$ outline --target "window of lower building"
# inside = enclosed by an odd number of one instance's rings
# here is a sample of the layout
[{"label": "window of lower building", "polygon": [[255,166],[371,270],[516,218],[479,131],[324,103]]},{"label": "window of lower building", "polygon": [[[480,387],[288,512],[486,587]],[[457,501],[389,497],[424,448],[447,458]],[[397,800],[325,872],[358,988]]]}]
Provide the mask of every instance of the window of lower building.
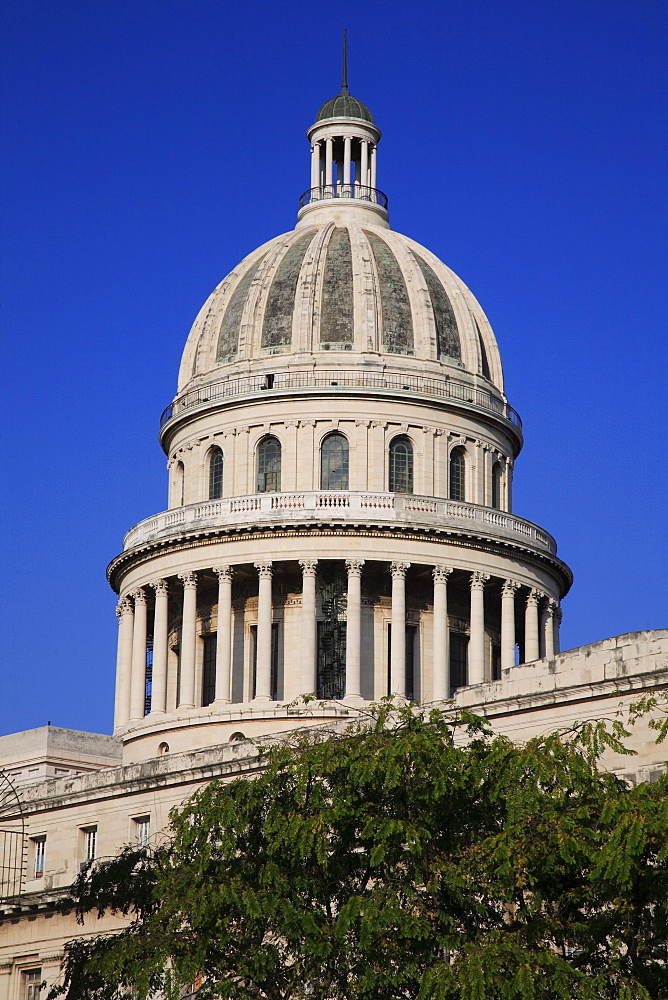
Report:
[{"label": "window of lower building", "polygon": [[469,636],[459,632],[450,632],[450,695],[452,696],[457,688],[467,685],[468,661],[468,650]]},{"label": "window of lower building", "polygon": [[[416,647],[418,631],[418,625],[408,622],[405,627],[405,693],[408,700],[415,700],[417,694],[416,671]],[[388,679],[387,692],[390,696],[392,692],[391,681],[391,657],[392,635],[392,624],[388,622],[388,640],[387,644],[388,654],[388,663],[387,667]]]},{"label": "window of lower building", "polygon": [[24,970],[22,974],[22,992],[21,994],[22,1000],[38,1000],[41,989],[42,979],[42,973],[41,968],[32,968],[34,969]]},{"label": "window of lower building", "polygon": [[215,700],[216,661],[217,633],[209,633],[203,637],[203,662],[202,685],[202,706],[208,706]]},{"label": "window of lower building", "polygon": [[40,878],[44,875],[45,867],[46,836],[40,836],[32,839],[33,851],[33,878]]},{"label": "window of lower building", "polygon": [[96,858],[97,840],[97,826],[82,828],[83,840],[83,864],[92,862]]},{"label": "window of lower building", "polygon": [[[279,628],[278,623],[272,623],[271,636],[271,696],[273,700],[278,700],[278,696]],[[252,685],[251,698],[255,698],[256,690],[257,656],[257,625],[250,625],[251,651],[252,673]]]},{"label": "window of lower building", "polygon": [[150,816],[147,815],[134,818],[133,822],[135,827],[135,835],[136,843],[142,847],[147,847],[149,844],[150,832]]}]

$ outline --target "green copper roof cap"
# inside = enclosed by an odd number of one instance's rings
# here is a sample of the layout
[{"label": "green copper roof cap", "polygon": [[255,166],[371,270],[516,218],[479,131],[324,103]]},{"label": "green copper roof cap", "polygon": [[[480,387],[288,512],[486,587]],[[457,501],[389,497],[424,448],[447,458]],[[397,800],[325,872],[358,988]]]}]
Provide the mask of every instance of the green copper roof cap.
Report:
[{"label": "green copper roof cap", "polygon": [[348,93],[347,89],[342,89],[339,95],[323,104],[316,115],[316,123],[331,118],[352,118],[365,121],[374,124],[373,116],[366,105]]},{"label": "green copper roof cap", "polygon": [[333,118],[351,118],[368,122],[374,124],[373,116],[367,106],[349,94],[347,79],[347,31],[344,28],[342,70],[342,86],[340,94],[322,105],[316,117],[316,124],[321,121]]}]

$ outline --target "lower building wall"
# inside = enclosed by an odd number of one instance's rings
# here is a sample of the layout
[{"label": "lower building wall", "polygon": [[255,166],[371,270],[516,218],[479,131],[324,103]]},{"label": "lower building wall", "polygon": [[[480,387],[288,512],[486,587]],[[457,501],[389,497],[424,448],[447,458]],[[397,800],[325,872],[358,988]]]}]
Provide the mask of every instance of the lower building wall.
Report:
[{"label": "lower building wall", "polygon": [[[123,924],[115,918],[92,919],[82,928],[73,917],[55,913],[56,901],[86,861],[91,829],[95,831],[95,858],[113,857],[121,847],[147,835],[154,844],[168,823],[169,811],[206,782],[253,774],[259,766],[255,743],[234,740],[187,753],[170,753],[143,761],[40,782],[21,789],[27,840],[25,894],[0,903],[0,1000],[24,1000],[28,974],[38,970],[49,985],[57,981],[64,944],[73,937],[110,930]],[[504,671],[500,680],[458,690],[454,704],[487,716],[494,729],[518,741],[601,718],[625,720],[630,705],[641,696],[668,692],[668,629],[619,636]],[[633,729],[629,744],[638,752],[636,757],[605,756],[604,765],[635,780],[651,780],[663,767],[664,748],[655,744],[655,735],[643,719]],[[303,714],[287,706],[276,707],[274,717],[265,719],[266,740],[303,725],[346,725],[355,709],[338,705],[328,709],[308,705]],[[35,878],[35,851],[38,838],[44,838],[44,872]],[[243,720],[235,721],[236,730],[243,730]]]}]

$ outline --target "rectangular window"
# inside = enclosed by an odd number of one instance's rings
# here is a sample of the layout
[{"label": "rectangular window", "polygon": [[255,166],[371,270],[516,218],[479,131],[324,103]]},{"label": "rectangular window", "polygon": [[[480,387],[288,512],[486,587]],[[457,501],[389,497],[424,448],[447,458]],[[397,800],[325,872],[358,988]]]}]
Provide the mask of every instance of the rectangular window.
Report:
[{"label": "rectangular window", "polygon": [[[415,663],[416,646],[418,630],[418,625],[411,623],[407,623],[405,629],[405,691],[407,700],[414,700],[416,696]],[[388,656],[387,670],[388,676],[388,695],[392,694],[391,685],[391,655],[392,633],[392,624],[388,622],[388,640],[387,644]]]},{"label": "rectangular window", "polygon": [[150,816],[146,815],[147,816],[136,817],[134,820],[136,841],[139,846],[148,848],[150,835]]},{"label": "rectangular window", "polygon": [[467,684],[468,660],[468,647],[469,639],[468,635],[458,632],[450,632],[450,695],[452,696],[456,689]]},{"label": "rectangular window", "polygon": [[89,863],[96,859],[97,831],[97,826],[92,826],[82,829],[84,849],[84,863]]},{"label": "rectangular window", "polygon": [[41,968],[34,969],[26,970],[22,973],[23,982],[22,983],[22,1000],[38,1000],[41,988],[42,974]]},{"label": "rectangular window", "polygon": [[211,633],[203,636],[203,664],[202,687],[202,706],[206,706],[212,703],[215,698],[215,689],[217,633]]},{"label": "rectangular window", "polygon": [[[273,700],[278,700],[278,653],[279,649],[278,642],[279,634],[278,630],[279,628],[278,623],[272,623],[271,636],[271,696]],[[257,625],[250,625],[251,645],[252,681],[252,688],[251,697],[255,698],[256,688],[257,656]]]},{"label": "rectangular window", "polygon": [[40,878],[44,875],[45,865],[45,858],[46,836],[41,836],[32,839],[34,854],[34,863],[33,878]]}]

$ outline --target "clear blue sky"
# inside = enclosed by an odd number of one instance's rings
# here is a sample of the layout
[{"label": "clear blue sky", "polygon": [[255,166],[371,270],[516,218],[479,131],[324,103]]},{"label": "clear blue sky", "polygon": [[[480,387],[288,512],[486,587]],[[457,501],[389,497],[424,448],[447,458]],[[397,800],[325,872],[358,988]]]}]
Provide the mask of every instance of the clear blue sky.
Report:
[{"label": "clear blue sky", "polygon": [[5,0],[0,18],[3,69],[2,252],[3,395],[3,532],[0,734],[51,723],[103,732],[111,728],[117,618],[104,572],[129,526],[166,506],[166,463],[156,439],[159,414],[173,395],[180,354],[193,318],[211,289],[248,251],[294,225],[298,196],[309,183],[308,128],[320,104],[339,90],[341,28],[349,28],[349,80],[352,93],[369,104],[384,134],[379,153],[379,186],[389,194],[392,225],[436,252],[476,293],[493,324],[504,359],[509,399],[523,417],[527,444],[515,470],[515,511],[552,531],[576,581],[564,605],[563,646],[574,646],[624,632],[667,625],[666,513],[666,66],[668,6],[664,0],[452,0],[448,2],[231,3],[202,0]]}]

